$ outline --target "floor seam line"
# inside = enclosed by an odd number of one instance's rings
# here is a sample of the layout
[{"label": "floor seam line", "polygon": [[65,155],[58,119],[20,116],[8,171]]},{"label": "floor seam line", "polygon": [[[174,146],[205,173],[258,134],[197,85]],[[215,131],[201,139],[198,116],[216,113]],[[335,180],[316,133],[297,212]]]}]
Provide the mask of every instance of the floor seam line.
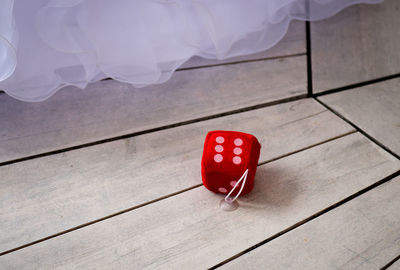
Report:
[{"label": "floor seam line", "polygon": [[202,186],[202,184],[198,184],[191,187],[172,193],[166,195],[150,201],[143,203],[137,205],[117,212],[98,219],[93,220],[71,228],[39,239],[17,247],[4,251],[0,253],[0,257],[5,255],[34,245],[63,235],[80,229],[112,218],[123,214],[143,207],[151,204],[177,195],[196,188]]},{"label": "floor seam line", "polygon": [[253,59],[241,60],[224,63],[213,64],[197,66],[193,67],[188,67],[178,68],[176,71],[194,70],[199,69],[222,66],[233,65],[245,63],[259,62],[272,60],[283,59],[287,58],[305,56],[307,52],[300,52],[302,53],[288,54],[283,55],[261,58]]},{"label": "floor seam line", "polygon": [[400,253],[398,256],[393,259],[388,263],[381,268],[379,269],[381,270],[385,270],[389,268],[391,266],[396,262],[400,260]]},{"label": "floor seam line", "polygon": [[325,103],[316,97],[312,98],[326,108],[334,114],[343,120],[354,128],[359,132],[366,137],[376,145],[378,146],[388,153],[393,156],[397,159],[400,160],[400,156],[398,155],[383,144],[359,127],[354,123],[335,110]]},{"label": "floor seam line", "polygon": [[295,151],[290,152],[286,154],[271,159],[260,163],[257,165],[259,166],[276,161],[282,159],[291,155],[299,153],[310,149],[333,141],[347,136],[358,132],[357,130],[353,130],[342,134],[325,140],[308,146]]},{"label": "floor seam line", "polygon": [[358,88],[365,86],[371,85],[382,82],[399,78],[400,77],[400,73],[395,73],[397,74],[394,74],[369,80],[363,81],[356,83],[347,85],[340,87],[327,90],[318,93],[314,93],[313,97],[318,97],[341,92]]},{"label": "floor seam line", "polygon": [[245,107],[212,115],[200,117],[188,120],[157,127],[135,132],[109,138],[99,140],[59,149],[15,159],[2,162],[0,162],[0,167],[25,161],[34,159],[53,155],[67,152],[84,148],[102,144],[134,137],[179,127],[201,122],[242,113],[253,111],[270,107],[295,101],[301,100],[307,98],[306,94],[303,94],[295,96],[281,99],[263,103]]},{"label": "floor seam line", "polygon": [[307,88],[308,93],[308,97],[312,97],[313,95],[313,87],[312,68],[312,59],[311,40],[311,26],[309,21],[307,21],[305,22],[306,30],[306,41],[307,67],[307,72],[308,90]]}]

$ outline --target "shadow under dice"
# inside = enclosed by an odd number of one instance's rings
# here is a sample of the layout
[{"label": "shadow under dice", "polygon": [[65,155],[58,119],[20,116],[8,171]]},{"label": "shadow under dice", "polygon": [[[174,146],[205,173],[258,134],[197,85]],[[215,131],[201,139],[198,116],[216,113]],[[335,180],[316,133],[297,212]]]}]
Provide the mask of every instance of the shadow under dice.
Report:
[{"label": "shadow under dice", "polygon": [[[253,189],[255,173],[257,168],[260,151],[261,146],[256,137],[250,134],[233,131],[210,131],[206,137],[203,151],[202,162],[202,178],[204,186],[208,189],[214,192],[224,194],[228,194],[243,175],[248,170],[247,178],[244,184],[241,195],[248,193]],[[233,197],[239,192],[240,188],[236,188],[232,193]],[[239,186],[243,185],[240,182]]]}]

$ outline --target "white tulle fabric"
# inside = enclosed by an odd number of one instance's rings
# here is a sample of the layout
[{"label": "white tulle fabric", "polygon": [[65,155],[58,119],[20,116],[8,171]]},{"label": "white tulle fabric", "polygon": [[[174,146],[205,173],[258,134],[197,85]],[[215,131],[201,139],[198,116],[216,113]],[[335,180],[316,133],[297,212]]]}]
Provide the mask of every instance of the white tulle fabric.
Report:
[{"label": "white tulle fabric", "polygon": [[139,87],[166,82],[178,67],[194,55],[209,58],[221,59],[263,51],[275,45],[285,34],[291,20],[319,20],[333,15],[348,6],[360,3],[378,3],[382,0],[115,0],[0,0],[0,88],[13,97],[26,101],[40,101],[49,97],[65,85],[73,85],[83,88],[89,83],[108,77]]}]

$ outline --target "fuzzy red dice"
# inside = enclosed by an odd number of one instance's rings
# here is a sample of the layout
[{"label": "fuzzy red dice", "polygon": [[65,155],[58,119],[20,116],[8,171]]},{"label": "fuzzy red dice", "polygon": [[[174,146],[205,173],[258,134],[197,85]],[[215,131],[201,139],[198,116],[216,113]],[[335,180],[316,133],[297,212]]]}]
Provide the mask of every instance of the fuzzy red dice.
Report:
[{"label": "fuzzy red dice", "polygon": [[[203,151],[202,162],[202,178],[204,186],[208,189],[217,193],[228,194],[248,168],[247,178],[240,195],[248,193],[253,189],[255,176],[259,158],[261,146],[256,137],[250,134],[233,131],[210,131],[206,137]],[[236,188],[232,194],[234,196],[238,193],[239,188]]]}]

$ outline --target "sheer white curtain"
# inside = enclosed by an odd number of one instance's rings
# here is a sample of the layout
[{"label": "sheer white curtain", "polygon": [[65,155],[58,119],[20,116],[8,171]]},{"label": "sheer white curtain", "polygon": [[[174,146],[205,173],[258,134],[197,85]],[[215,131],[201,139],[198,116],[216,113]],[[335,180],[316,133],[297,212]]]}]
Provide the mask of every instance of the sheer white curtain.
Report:
[{"label": "sheer white curtain", "polygon": [[130,83],[138,87],[165,82],[177,68],[194,55],[209,58],[221,59],[258,52],[274,46],[285,34],[291,20],[319,20],[333,15],[349,5],[361,3],[378,3],[382,0],[118,0],[114,1],[106,0],[0,0],[0,88],[13,97],[26,101],[40,101],[49,97],[66,84],[84,88],[88,83],[108,77],[121,81]]}]

